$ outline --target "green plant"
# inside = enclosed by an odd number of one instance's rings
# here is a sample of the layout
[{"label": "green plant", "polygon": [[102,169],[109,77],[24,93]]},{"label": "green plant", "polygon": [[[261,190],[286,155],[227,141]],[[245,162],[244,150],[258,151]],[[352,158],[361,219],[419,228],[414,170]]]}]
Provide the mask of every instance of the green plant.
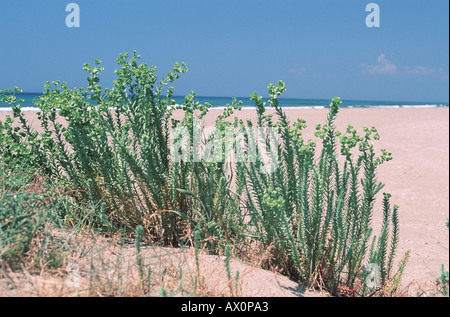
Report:
[{"label": "green plant", "polygon": [[[0,100],[4,102],[12,105],[13,117],[7,114],[5,121],[0,123],[0,157],[3,163],[8,165],[9,169],[17,169],[22,172],[25,169],[30,172],[36,172],[36,165],[45,168],[45,162],[43,162],[39,150],[41,144],[37,132],[32,131],[23,115],[20,105],[24,99],[17,99],[16,94],[22,92],[21,88],[15,87],[14,89],[0,90]],[[15,119],[19,119],[19,124],[15,124]]]},{"label": "green plant", "polygon": [[195,266],[196,270],[194,278],[194,293],[197,297],[198,292],[198,288],[200,281],[200,273],[199,254],[199,233],[197,230],[194,234],[194,248],[195,262]]},{"label": "green plant", "polygon": [[143,232],[144,231],[143,227],[139,225],[139,226],[136,227],[136,237],[135,241],[136,253],[136,263],[138,267],[141,281],[141,283],[144,279],[144,272],[143,268],[141,252],[141,248],[140,248]]},{"label": "green plant", "polygon": [[33,193],[30,193],[27,188],[31,181],[32,177],[27,171],[21,170],[16,164],[13,169],[0,161],[0,260],[4,261],[9,265],[13,267],[17,266],[20,262],[21,258],[29,249],[32,240],[44,222],[43,204],[42,200]]},{"label": "green plant", "polygon": [[[365,294],[366,288],[362,287],[364,263],[376,264],[381,272],[379,290],[384,289],[393,278],[392,266],[398,242],[399,225],[398,220],[398,205],[391,211],[389,204],[390,195],[385,193],[383,202],[384,210],[383,227],[378,241],[374,237],[369,251],[369,241],[372,232],[371,223],[375,197],[384,185],[376,180],[376,168],[385,161],[391,160],[391,153],[383,150],[381,156],[376,156],[372,140],[379,140],[379,135],[375,128],[364,128],[365,135],[358,135],[356,130],[350,125],[344,135],[335,129],[334,123],[341,102],[340,98],[333,98],[325,125],[318,125],[316,135],[321,141],[322,149],[317,160],[315,156],[316,143],[310,140],[306,142],[302,137],[302,130],[306,124],[302,119],[291,125],[278,103],[278,96],[286,90],[283,82],[279,82],[277,86],[269,85],[269,97],[268,106],[274,108],[279,121],[274,123],[271,116],[265,114],[267,106],[256,94],[251,95],[256,104],[258,115],[258,123],[266,127],[277,127],[280,140],[276,150],[279,158],[278,167],[274,173],[267,174],[260,169],[261,161],[239,165],[239,172],[242,176],[246,194],[245,204],[250,213],[253,232],[265,247],[274,244],[273,254],[283,271],[292,277],[306,283],[310,286],[325,289],[333,294],[351,294],[357,291]],[[266,136],[266,144],[269,148],[270,139]],[[338,156],[339,142],[342,159]],[[253,141],[248,137],[247,146]],[[355,157],[356,149],[360,153]]]},{"label": "green plant", "polygon": [[68,257],[69,253],[68,251],[64,251],[58,247],[60,246],[55,245],[49,250],[44,247],[42,252],[38,252],[33,256],[34,266],[39,269],[43,269],[44,267],[47,269],[58,269],[62,267],[65,260]]},{"label": "green plant", "polygon": [[228,283],[228,287],[230,291],[230,296],[238,296],[239,292],[241,291],[239,281],[238,283],[239,277],[239,271],[236,271],[236,273],[234,277],[232,277],[231,270],[230,262],[231,256],[231,249],[229,245],[226,245],[225,250],[225,268],[227,276]]},{"label": "green plant", "polygon": [[449,296],[448,286],[449,284],[449,273],[445,268],[443,264],[441,268],[441,273],[438,279],[438,285],[440,285],[440,293],[444,296]]},{"label": "green plant", "polygon": [[[234,200],[234,209],[237,213],[237,198],[228,199],[230,195],[227,180],[224,176],[224,166],[207,165],[188,162],[173,162],[170,151],[169,136],[170,129],[180,125],[192,131],[195,111],[201,111],[200,119],[206,114],[211,105],[201,105],[194,101],[194,92],[187,96],[183,105],[178,108],[185,112],[185,117],[179,122],[170,118],[176,102],[172,99],[173,87],[165,87],[188,70],[184,64],[176,64],[171,72],[159,82],[155,74],[157,68],[137,63],[140,58],[135,51],[132,57],[122,53],[117,60],[119,67],[113,88],[104,89],[99,84],[99,75],[103,69],[99,61],[95,61],[95,66],[84,65],[84,69],[89,73],[87,89],[69,89],[66,83],[56,82],[46,83],[43,95],[34,101],[39,108],[38,117],[43,132],[38,135],[27,123],[14,96],[2,93],[4,101],[13,105],[15,117],[23,124],[11,131],[12,119],[8,119],[5,125],[8,136],[4,152],[10,157],[15,157],[9,149],[19,143],[21,152],[39,153],[35,159],[28,161],[29,165],[39,168],[54,181],[70,189],[75,201],[88,201],[96,209],[94,214],[105,215],[96,218],[98,226],[120,227],[131,233],[137,225],[142,225],[154,241],[177,246],[189,240],[181,239],[186,231],[201,228],[203,239],[215,236],[222,240],[230,236],[224,229],[224,212]],[[210,239],[210,249],[215,249],[217,243]]]},{"label": "green plant", "polygon": [[[437,284],[439,289],[439,293],[444,296],[448,297],[449,295],[449,274],[448,270],[445,270],[445,266],[443,264],[441,267],[441,272],[437,280]],[[446,224],[448,230],[449,228],[449,220],[447,218]]]}]

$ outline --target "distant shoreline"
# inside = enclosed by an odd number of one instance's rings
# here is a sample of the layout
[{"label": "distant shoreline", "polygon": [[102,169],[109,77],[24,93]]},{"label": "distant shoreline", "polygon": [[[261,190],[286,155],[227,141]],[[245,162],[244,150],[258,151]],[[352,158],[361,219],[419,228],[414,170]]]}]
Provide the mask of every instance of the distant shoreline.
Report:
[{"label": "distant shoreline", "polygon": [[[405,100],[401,101],[371,100],[353,100],[341,98],[343,101],[340,108],[411,108],[415,107],[420,108],[449,108],[449,102],[424,101],[418,102]],[[290,98],[280,98],[278,100],[280,106],[284,109],[323,109],[329,108],[331,98],[327,99]],[[194,101],[203,104],[208,103],[212,105],[212,109],[222,109],[228,105],[233,103],[233,97],[225,97],[199,96],[195,95]],[[37,109],[34,103],[34,99],[42,95],[42,93],[17,93],[16,97],[24,100],[21,104],[23,111],[36,111]],[[255,109],[255,103],[248,97],[236,97],[237,101],[243,103],[239,105],[244,109]],[[184,104],[185,100],[183,96],[172,96],[171,99],[178,105]],[[0,102],[0,112],[11,112],[11,105]],[[267,103],[268,99],[263,97],[263,102]]]},{"label": "distant shoreline", "polygon": [[[422,105],[385,105],[363,106],[353,106],[341,107],[344,109],[388,109],[409,108],[407,109],[414,108],[422,109],[425,108],[449,108],[449,105],[439,104],[441,105],[433,104],[424,104]],[[291,106],[293,107],[282,106],[283,109],[301,110],[306,109],[327,109],[327,106]],[[21,110],[25,112],[35,112],[39,111],[39,107],[21,107]],[[12,112],[12,107],[0,107],[0,112]],[[257,108],[254,106],[242,106],[242,110],[253,110]],[[226,108],[222,106],[213,106],[210,110],[222,110]]]}]

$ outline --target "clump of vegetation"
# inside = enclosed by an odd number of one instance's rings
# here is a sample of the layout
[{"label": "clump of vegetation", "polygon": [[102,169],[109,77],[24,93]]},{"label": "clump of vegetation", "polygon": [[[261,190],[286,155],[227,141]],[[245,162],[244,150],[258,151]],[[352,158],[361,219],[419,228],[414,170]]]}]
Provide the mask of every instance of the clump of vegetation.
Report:
[{"label": "clump of vegetation", "polygon": [[[272,117],[265,115],[266,107],[261,97],[252,96],[258,110],[258,122],[268,127],[276,126],[281,137],[277,149],[279,164],[275,172],[268,174],[260,171],[260,162],[239,166],[238,171],[242,176],[246,198],[245,203],[251,217],[250,223],[254,229],[253,234],[257,236],[266,248],[274,244],[273,252],[279,266],[289,275],[311,286],[321,288],[334,293],[352,294],[356,292],[363,294],[384,290],[392,282],[392,292],[396,288],[404,267],[394,276],[393,264],[399,237],[398,206],[390,207],[390,195],[385,193],[383,201],[384,212],[382,230],[379,238],[374,237],[370,243],[372,230],[371,223],[375,197],[384,185],[376,180],[376,170],[379,165],[392,159],[391,153],[383,149],[381,155],[377,157],[372,141],[380,139],[377,130],[365,128],[362,136],[349,124],[345,135],[335,129],[334,121],[339,111],[340,98],[333,98],[327,121],[323,126],[318,124],[316,136],[321,140],[322,149],[317,160],[315,153],[316,142],[303,140],[302,131],[306,123],[300,119],[291,126],[276,99],[286,88],[281,81],[277,86],[269,85],[269,106],[275,109],[279,122],[273,122]],[[363,284],[365,264],[377,268],[376,283],[367,288],[367,284]],[[339,164],[339,154],[343,157],[343,164]],[[360,151],[357,156],[354,149]]]},{"label": "clump of vegetation", "polygon": [[[230,257],[230,245],[236,250],[244,250],[257,245],[263,250],[270,250],[272,262],[290,277],[311,287],[323,289],[334,295],[390,295],[398,287],[409,253],[402,258],[397,272],[393,267],[399,239],[398,205],[391,206],[389,193],[383,196],[383,223],[379,237],[373,237],[371,224],[376,197],[385,186],[375,178],[377,167],[393,157],[384,149],[378,155],[373,143],[380,138],[376,128],[365,128],[361,135],[350,124],[345,133],[337,131],[334,124],[341,102],[339,98],[332,98],[328,118],[324,125],[318,125],[316,135],[322,149],[316,152],[316,141],[303,139],[302,133],[307,123],[300,119],[290,124],[277,99],[286,89],[283,82],[269,85],[268,103],[255,93],[250,96],[257,108],[257,122],[232,119],[233,112],[240,110],[240,103],[235,99],[215,121],[216,134],[207,139],[211,153],[219,153],[215,160],[196,156],[196,120],[202,120],[211,108],[210,104],[202,105],[195,101],[194,91],[185,97],[183,105],[176,105],[172,97],[175,89],[169,85],[188,69],[184,63],[178,64],[159,82],[155,67],[139,62],[140,57],[135,51],[132,56],[120,53],[113,88],[103,88],[100,84],[101,62],[96,60],[94,66],[83,65],[89,75],[87,89],[69,89],[66,83],[59,82],[46,83],[43,95],[34,101],[39,108],[38,117],[43,132],[36,133],[25,119],[15,95],[19,90],[0,92],[1,99],[12,105],[14,118],[8,118],[0,127],[0,153],[4,161],[13,164],[24,162],[56,184],[64,187],[70,205],[58,200],[65,216],[73,201],[77,207],[86,202],[90,209],[89,226],[112,232],[136,233],[137,263],[141,271],[141,280],[145,276],[139,254],[140,241],[143,237],[161,245],[180,246],[191,245]],[[229,142],[222,137],[230,130],[245,131],[243,142]],[[231,146],[246,159],[228,164],[225,155]],[[187,139],[181,148],[172,148],[171,135],[173,131],[186,132],[172,136],[175,143]],[[181,110],[185,114],[181,120],[175,120],[172,115],[174,110]],[[267,170],[262,152],[269,152],[271,163]],[[82,208],[70,208],[70,214],[77,210],[82,214]],[[268,108],[275,110],[275,116],[266,112]],[[262,140],[262,148],[254,145]],[[230,286],[233,279],[228,271]]]},{"label": "clump of vegetation", "polygon": [[36,234],[43,224],[42,200],[33,193],[28,191],[28,185],[32,176],[25,171],[21,171],[15,168],[13,169],[0,161],[0,266],[2,261],[11,267],[17,266],[22,258],[29,249],[31,243]]}]

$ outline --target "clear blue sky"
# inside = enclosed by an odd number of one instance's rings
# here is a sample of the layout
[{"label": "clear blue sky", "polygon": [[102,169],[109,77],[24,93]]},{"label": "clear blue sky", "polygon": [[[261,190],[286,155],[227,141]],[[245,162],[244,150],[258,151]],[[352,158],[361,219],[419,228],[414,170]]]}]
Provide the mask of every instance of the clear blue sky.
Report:
[{"label": "clear blue sky", "polygon": [[[449,0],[443,0],[253,0],[67,0],[13,0],[0,3],[0,90],[18,85],[28,92],[41,92],[46,80],[60,80],[68,82],[70,86],[86,86],[86,75],[82,69],[83,63],[100,59],[106,69],[102,79],[103,86],[110,86],[114,77],[115,59],[120,52],[132,52],[135,48],[145,62],[157,66],[165,74],[177,60],[186,62],[190,70],[175,85],[175,95],[183,95],[194,89],[199,96],[228,96],[245,97],[254,91],[265,96],[267,84],[281,79],[287,83],[287,92],[283,97],[329,99],[335,95],[347,99],[449,102]],[[368,28],[365,23],[366,16],[365,7],[370,2],[377,2],[381,10],[381,28]],[[66,28],[66,4],[76,2],[80,8],[80,28]]]}]

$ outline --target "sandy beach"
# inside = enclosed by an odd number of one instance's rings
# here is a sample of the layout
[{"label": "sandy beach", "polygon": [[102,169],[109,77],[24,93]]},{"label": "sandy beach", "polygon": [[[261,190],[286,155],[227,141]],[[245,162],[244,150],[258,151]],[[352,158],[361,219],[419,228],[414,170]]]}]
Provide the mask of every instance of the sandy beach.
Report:
[{"label": "sandy beach", "polygon": [[[446,220],[449,216],[449,108],[341,108],[336,122],[337,128],[343,132],[349,123],[362,132],[363,126],[376,127],[382,139],[375,144],[378,150],[385,148],[393,154],[393,160],[382,165],[379,170],[378,179],[386,185],[382,191],[392,193],[392,202],[400,206],[400,240],[398,258],[407,250],[411,250],[411,257],[404,275],[403,284],[413,296],[430,288],[440,272],[440,268],[443,263],[448,271],[449,264],[449,233],[445,225]],[[293,121],[300,117],[306,120],[308,126],[304,134],[306,138],[313,138],[314,128],[316,124],[325,122],[328,109],[285,109],[289,119]],[[381,224],[381,200],[378,196],[374,218],[374,228],[377,232]],[[243,109],[239,116],[243,118],[255,118],[255,110]],[[26,117],[39,131],[35,112],[26,112]],[[212,124],[215,116],[221,112],[213,109],[206,118],[207,125]],[[8,112],[0,112],[0,120],[4,120]]]}]

